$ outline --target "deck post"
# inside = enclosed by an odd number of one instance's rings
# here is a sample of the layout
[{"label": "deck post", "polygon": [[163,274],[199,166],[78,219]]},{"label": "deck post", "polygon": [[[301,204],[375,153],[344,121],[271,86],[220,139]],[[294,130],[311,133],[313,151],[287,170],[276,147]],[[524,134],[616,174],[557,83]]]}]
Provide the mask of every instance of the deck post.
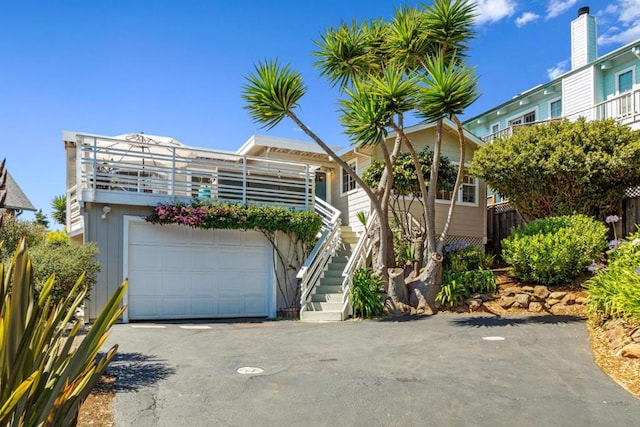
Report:
[{"label": "deck post", "polygon": [[243,170],[242,201],[243,205],[247,206],[247,157],[243,156]]}]

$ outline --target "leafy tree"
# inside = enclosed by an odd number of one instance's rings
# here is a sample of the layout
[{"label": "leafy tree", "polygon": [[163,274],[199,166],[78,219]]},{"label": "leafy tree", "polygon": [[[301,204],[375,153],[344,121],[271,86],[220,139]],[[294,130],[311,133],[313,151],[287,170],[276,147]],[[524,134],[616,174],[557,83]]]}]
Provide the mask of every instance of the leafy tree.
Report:
[{"label": "leafy tree", "polygon": [[56,222],[61,225],[66,226],[66,219],[67,211],[66,213],[67,206],[67,202],[66,195],[60,195],[53,198],[51,204],[51,208],[52,206],[53,211],[51,215]]},{"label": "leafy tree", "polygon": [[[377,188],[371,188],[298,117],[296,110],[306,91],[301,75],[276,61],[269,61],[258,64],[255,73],[248,76],[243,95],[252,118],[270,129],[286,118],[291,119],[327,153],[367,194],[378,217],[380,228],[380,249],[375,271],[387,276],[387,268],[395,265],[388,211],[393,181],[393,167],[402,145],[407,146],[416,169],[421,171],[420,160],[409,136],[404,133],[404,118],[409,112],[436,123],[436,139],[434,143],[434,161],[429,172],[429,189],[423,173],[417,174],[424,206],[428,263],[420,275],[419,284],[413,287],[414,305],[419,309],[433,309],[440,278],[443,247],[455,203],[453,197],[444,229],[438,237],[435,230],[435,202],[444,118],[451,118],[457,127],[460,146],[460,163],[464,164],[464,132],[457,117],[476,97],[476,81],[472,70],[463,65],[467,44],[472,35],[475,3],[467,0],[435,0],[433,4],[398,9],[390,21],[376,20],[348,24],[344,22],[337,28],[329,28],[316,43],[318,50],[313,54],[319,58],[316,64],[324,77],[345,96],[341,100],[341,122],[349,138],[359,147],[374,146],[381,150],[385,167]],[[392,298],[403,303],[409,301],[408,293],[399,288],[400,293],[392,292]],[[391,150],[383,143],[391,130],[396,133]],[[460,168],[454,187],[454,193],[461,183],[464,168]]]},{"label": "leafy tree", "polygon": [[625,190],[640,185],[640,132],[632,130],[611,120],[588,122],[582,118],[575,122],[564,120],[542,125],[517,128],[511,137],[498,139],[478,150],[471,165],[471,173],[488,181],[488,185],[509,199],[522,215],[528,219],[567,215],[578,213],[601,219],[620,210]]},{"label": "leafy tree", "polygon": [[[412,222],[413,216],[409,214],[416,203],[423,208],[420,185],[413,160],[410,153],[399,153],[393,166],[393,183],[390,201],[390,211],[402,235],[395,237],[403,240],[399,242],[401,247],[411,247],[412,259],[407,260],[412,262],[416,275],[420,267],[418,260],[422,259],[424,255],[424,242],[426,237],[423,232],[413,227]],[[456,181],[457,169],[447,157],[441,156],[438,174],[438,191],[452,191]],[[370,166],[364,171],[362,178],[369,186],[374,187],[378,186],[385,169],[383,160],[372,159]],[[433,153],[428,147],[418,153],[423,175],[428,175],[433,161]],[[424,218],[418,217],[421,228],[425,228]],[[427,187],[430,182],[426,181]],[[400,254],[396,254],[400,258]]]},{"label": "leafy tree", "polygon": [[[4,166],[7,159],[3,159],[3,160],[0,164],[0,209],[4,208],[4,204],[6,197],[6,183],[7,175],[6,170]],[[0,213],[0,228],[2,227],[3,217]]]},{"label": "leafy tree", "polygon": [[2,227],[0,227],[0,242],[4,242],[0,247],[0,262],[9,260],[16,250],[21,239],[25,240],[27,245],[32,248],[43,244],[46,236],[46,229],[42,226],[29,221],[20,220],[12,215],[4,215]]},{"label": "leafy tree", "polygon": [[35,213],[35,218],[34,223],[43,226],[45,229],[48,228],[49,222],[46,215],[45,215],[41,209],[38,209]]}]

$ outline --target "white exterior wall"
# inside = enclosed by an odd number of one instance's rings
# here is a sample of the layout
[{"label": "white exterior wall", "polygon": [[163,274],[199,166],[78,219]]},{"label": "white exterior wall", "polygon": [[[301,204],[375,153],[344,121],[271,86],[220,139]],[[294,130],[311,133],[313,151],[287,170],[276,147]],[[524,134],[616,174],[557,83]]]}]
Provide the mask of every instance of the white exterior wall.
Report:
[{"label": "white exterior wall", "polygon": [[597,38],[595,17],[588,14],[584,14],[575,19],[571,24],[571,44],[572,48],[571,65],[572,71],[590,63],[597,59]]},{"label": "white exterior wall", "polygon": [[563,112],[565,116],[571,120],[575,120],[579,117],[584,117],[588,120],[593,120],[593,111],[595,90],[594,85],[594,67],[590,67],[571,75],[562,80],[562,86]]}]

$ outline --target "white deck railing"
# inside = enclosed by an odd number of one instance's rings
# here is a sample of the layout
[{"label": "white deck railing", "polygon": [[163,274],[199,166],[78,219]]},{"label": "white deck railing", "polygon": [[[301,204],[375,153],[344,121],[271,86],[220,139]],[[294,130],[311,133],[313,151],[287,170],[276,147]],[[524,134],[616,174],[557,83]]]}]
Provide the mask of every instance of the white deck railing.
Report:
[{"label": "white deck railing", "polygon": [[321,236],[302,266],[297,275],[297,279],[300,283],[301,295],[300,303],[301,305],[301,312],[306,310],[306,305],[314,288],[318,284],[323,273],[339,245],[341,241],[340,231],[341,223],[339,211],[321,199],[316,198],[315,202],[315,212],[321,216],[322,222]]},{"label": "white deck railing", "polygon": [[149,205],[170,201],[190,201],[195,198],[243,204],[276,205],[298,210],[309,210],[313,208],[314,180],[315,165],[247,156],[227,152],[194,148],[176,144],[165,143],[132,141],[93,136],[77,135],[77,199],[81,201]]},{"label": "white deck railing", "polygon": [[640,120],[640,90],[636,90],[631,92],[623,94],[607,100],[596,105],[594,109],[594,118],[598,120],[603,119],[614,119],[623,124],[629,124]]},{"label": "white deck railing", "polygon": [[67,231],[69,235],[73,235],[83,230],[84,224],[84,219],[80,212],[80,207],[77,196],[77,186],[74,186],[67,190],[67,195],[66,199],[67,203],[66,212],[67,212],[66,219],[66,225]]},{"label": "white deck railing", "polygon": [[[628,125],[640,121],[640,90],[636,90],[619,95],[595,105],[593,109],[589,108],[587,110],[575,113],[569,116],[563,117],[571,120],[589,113],[593,113],[591,117],[595,120],[613,119],[622,124]],[[514,125],[482,137],[480,138],[485,142],[489,142],[500,137],[507,137],[511,136],[517,127],[545,124],[561,118],[548,120]]]}]

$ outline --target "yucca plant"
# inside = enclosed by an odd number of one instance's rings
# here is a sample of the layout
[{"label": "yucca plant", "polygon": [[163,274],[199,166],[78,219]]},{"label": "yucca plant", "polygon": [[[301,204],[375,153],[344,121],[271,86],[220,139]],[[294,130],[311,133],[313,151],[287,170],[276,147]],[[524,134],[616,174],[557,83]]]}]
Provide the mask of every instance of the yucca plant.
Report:
[{"label": "yucca plant", "polygon": [[79,322],[73,323],[73,316],[77,307],[84,301],[87,290],[82,284],[82,275],[76,282],[74,287],[64,299],[55,301],[51,294],[54,282],[54,275],[47,280],[36,300],[32,266],[25,243],[22,239],[7,272],[0,263],[0,426],[64,426],[75,425],[79,406],[89,394],[107,365],[116,353],[117,345],[112,346],[106,353],[98,354],[108,335],[108,331],[125,309],[120,306],[127,284],[123,283],[110,299],[76,349],[72,348],[74,340],[78,336],[81,326]]}]

